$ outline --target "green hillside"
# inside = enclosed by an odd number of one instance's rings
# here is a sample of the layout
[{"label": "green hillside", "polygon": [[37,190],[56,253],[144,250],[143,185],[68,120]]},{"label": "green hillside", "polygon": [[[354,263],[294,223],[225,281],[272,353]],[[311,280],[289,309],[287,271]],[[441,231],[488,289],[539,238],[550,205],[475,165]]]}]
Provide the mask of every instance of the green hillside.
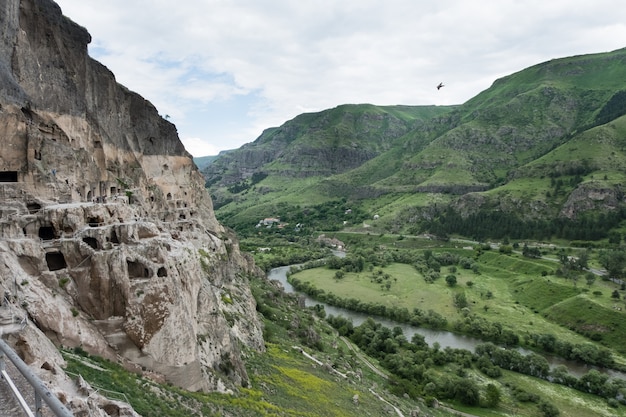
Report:
[{"label": "green hillside", "polygon": [[[491,87],[460,106],[402,106],[346,105],[317,113],[303,114],[277,128],[268,129],[254,142],[219,157],[204,172],[220,218],[233,227],[253,224],[261,218],[288,214],[295,220],[307,220],[302,208],[335,202],[345,209],[361,209],[370,218],[378,214],[377,226],[383,231],[406,233],[426,232],[444,235],[456,233],[479,238],[488,237],[494,229],[498,238],[513,233],[520,238],[543,238],[600,239],[611,229],[618,227],[622,219],[626,132],[626,91],[622,82],[626,77],[626,48],[612,52],[558,59],[537,65],[495,81]],[[570,230],[598,229],[577,234]],[[493,228],[506,219],[508,225]]]}]

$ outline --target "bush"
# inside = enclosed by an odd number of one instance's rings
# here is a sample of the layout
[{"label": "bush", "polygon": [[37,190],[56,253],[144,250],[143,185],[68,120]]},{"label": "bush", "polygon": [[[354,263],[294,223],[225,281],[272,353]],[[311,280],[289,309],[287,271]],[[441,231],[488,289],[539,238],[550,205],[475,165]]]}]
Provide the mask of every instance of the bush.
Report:
[{"label": "bush", "polygon": [[539,408],[543,414],[544,417],[556,417],[560,415],[560,412],[556,406],[546,401],[542,401],[539,405]]}]

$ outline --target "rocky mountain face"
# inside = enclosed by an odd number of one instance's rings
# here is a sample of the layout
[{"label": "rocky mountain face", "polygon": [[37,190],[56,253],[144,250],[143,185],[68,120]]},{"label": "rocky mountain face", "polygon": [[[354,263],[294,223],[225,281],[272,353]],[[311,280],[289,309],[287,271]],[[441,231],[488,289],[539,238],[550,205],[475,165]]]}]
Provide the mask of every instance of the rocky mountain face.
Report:
[{"label": "rocky mountain face", "polygon": [[[227,390],[232,384],[246,385],[248,379],[242,360],[242,349],[263,350],[262,329],[245,276],[258,272],[252,261],[239,251],[237,240],[216,221],[209,196],[204,188],[204,180],[179,140],[175,126],[162,118],[151,103],[117,83],[112,72],[88,56],[89,32],[63,16],[59,7],[51,0],[4,0],[0,5],[0,133],[0,289],[8,294],[16,314],[29,317],[29,326],[7,338],[21,356],[36,369],[44,362],[55,364],[50,368],[59,376],[63,361],[55,346],[77,347],[150,373],[189,390]],[[44,380],[52,380],[52,372],[46,373]]]}]

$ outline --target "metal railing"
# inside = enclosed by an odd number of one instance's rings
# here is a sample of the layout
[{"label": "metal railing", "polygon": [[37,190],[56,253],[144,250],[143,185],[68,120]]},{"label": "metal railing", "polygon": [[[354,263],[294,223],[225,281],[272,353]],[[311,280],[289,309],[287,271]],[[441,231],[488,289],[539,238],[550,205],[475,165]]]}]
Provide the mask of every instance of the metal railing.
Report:
[{"label": "metal railing", "polygon": [[[21,407],[29,417],[41,417],[42,399],[57,417],[73,417],[73,415],[61,402],[53,393],[51,393],[45,385],[10,347],[0,338],[0,373],[2,377],[8,384],[13,394]],[[34,413],[25,399],[15,385],[5,369],[4,356],[8,358],[22,375],[34,390],[35,396]]]},{"label": "metal railing", "polygon": [[[42,404],[42,400],[46,403],[52,412],[58,417],[69,417],[73,416],[55,395],[53,395],[43,383],[4,340],[0,337],[0,380],[5,380],[15,398],[28,417],[41,417]],[[0,336],[7,330],[11,333],[22,330],[26,325],[26,316],[20,317],[15,308],[10,301],[10,295],[9,291],[5,291],[3,299],[0,302],[0,313],[2,313],[3,319],[0,323]],[[34,410],[33,412],[24,397],[6,370],[5,357],[11,361],[17,370],[34,390]]]}]

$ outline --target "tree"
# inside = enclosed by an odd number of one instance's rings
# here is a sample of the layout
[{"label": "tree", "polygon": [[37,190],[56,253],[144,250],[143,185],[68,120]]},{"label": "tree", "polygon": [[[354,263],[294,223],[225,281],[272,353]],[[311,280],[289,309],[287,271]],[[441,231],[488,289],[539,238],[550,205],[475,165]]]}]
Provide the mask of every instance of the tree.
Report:
[{"label": "tree", "polygon": [[556,417],[560,415],[560,411],[556,407],[555,405],[546,401],[542,401],[539,405],[539,409],[543,412],[544,417]]},{"label": "tree", "polygon": [[465,378],[460,380],[455,384],[454,391],[454,397],[463,404],[472,406],[478,404],[480,399],[480,395],[478,387],[474,382],[469,379]]},{"label": "tree", "polygon": [[343,278],[345,275],[345,273],[341,270],[337,270],[334,277],[338,280]]},{"label": "tree", "polygon": [[462,293],[456,293],[453,297],[455,306],[459,309],[461,309],[467,307],[469,303],[468,302],[464,292],[460,292]]},{"label": "tree", "polygon": [[485,399],[485,403],[487,407],[493,408],[497,407],[501,399],[501,394],[498,388],[493,384],[488,384],[486,388]]},{"label": "tree", "polygon": [[626,265],[626,253],[622,250],[616,250],[607,250],[599,252],[599,260],[601,264],[607,271],[609,278],[619,278],[623,276],[623,272]]},{"label": "tree", "polygon": [[596,275],[590,272],[585,275],[585,278],[588,286],[592,286],[596,279]]},{"label": "tree", "polygon": [[611,244],[619,245],[619,242],[620,244],[622,238],[619,232],[615,231],[610,231],[608,234],[608,242]]},{"label": "tree", "polygon": [[445,278],[447,285],[451,287],[452,287],[456,285],[457,283],[457,279],[455,275],[451,274]]},{"label": "tree", "polygon": [[508,255],[512,254],[513,250],[512,246],[503,244],[504,245],[500,245],[499,250],[499,252],[503,254]]}]

